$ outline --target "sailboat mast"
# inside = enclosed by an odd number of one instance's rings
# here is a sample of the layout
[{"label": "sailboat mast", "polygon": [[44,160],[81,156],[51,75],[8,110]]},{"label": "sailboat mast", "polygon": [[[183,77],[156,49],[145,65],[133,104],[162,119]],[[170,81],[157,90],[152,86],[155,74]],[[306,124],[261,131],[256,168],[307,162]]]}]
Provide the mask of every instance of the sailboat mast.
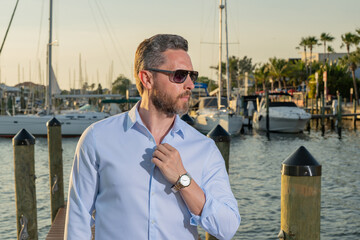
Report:
[{"label": "sailboat mast", "polygon": [[226,43],[225,42],[226,50],[226,75],[227,93],[227,106],[230,107],[230,91],[231,87],[230,86],[229,69],[229,64],[228,47],[228,33],[227,16],[227,0],[223,0],[225,1],[225,25]]},{"label": "sailboat mast", "polygon": [[218,96],[218,109],[220,109],[221,105],[222,87],[222,65],[221,67],[222,59],[222,11],[224,7],[223,3],[222,5],[222,0],[220,0],[219,11],[219,64],[218,68],[219,66],[218,74],[219,72],[218,81],[218,87],[219,91]]},{"label": "sailboat mast", "polygon": [[48,90],[47,99],[48,97],[47,106],[47,114],[50,114],[50,110],[52,106],[52,100],[51,87],[52,69],[52,16],[53,0],[50,0],[50,7],[49,26],[49,33],[48,52]]}]

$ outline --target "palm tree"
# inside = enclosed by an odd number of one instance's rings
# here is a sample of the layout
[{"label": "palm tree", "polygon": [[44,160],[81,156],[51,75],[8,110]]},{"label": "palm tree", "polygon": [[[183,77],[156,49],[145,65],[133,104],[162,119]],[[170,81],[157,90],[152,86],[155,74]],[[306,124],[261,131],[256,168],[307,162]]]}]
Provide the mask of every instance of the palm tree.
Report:
[{"label": "palm tree", "polygon": [[[360,51],[358,47],[357,52],[351,53],[350,52],[350,47],[353,45],[358,45],[360,41],[360,37],[352,33],[348,32],[341,36],[343,43],[340,47],[346,46],[348,56],[344,58],[344,61],[348,63],[349,68],[352,73],[354,89],[355,91],[355,95],[356,101],[358,101],[357,84],[356,85],[355,71],[358,63]],[[358,32],[359,29],[355,30]]]},{"label": "palm tree", "polygon": [[284,59],[277,59],[275,56],[274,58],[270,58],[269,61],[270,62],[268,66],[269,75],[272,77],[273,77],[278,80],[279,86],[277,87],[281,88],[281,82],[283,82],[285,88],[286,86],[285,79],[287,68],[288,65],[286,60]]},{"label": "palm tree", "polygon": [[353,45],[357,45],[359,43],[360,39],[360,37],[352,33],[349,32],[342,35],[341,34],[341,38],[343,42],[341,46],[340,46],[341,48],[345,46],[346,46],[347,52],[349,56],[350,53],[350,47]]},{"label": "palm tree", "polygon": [[360,36],[360,28],[359,28],[355,30],[357,33],[359,38]]},{"label": "palm tree", "polygon": [[321,34],[320,39],[323,43],[324,47],[324,64],[326,61],[326,49],[327,51],[326,44],[328,42],[332,42],[335,38],[328,33],[324,33],[326,32],[322,33]]},{"label": "palm tree", "polygon": [[306,66],[304,61],[300,60],[298,60],[293,63],[289,64],[287,72],[288,77],[290,78],[289,83],[290,83],[295,87],[301,83],[302,81],[306,81],[307,77],[306,70]]},{"label": "palm tree", "polygon": [[311,70],[312,57],[312,53],[314,46],[316,46],[318,43],[318,39],[314,36],[310,36],[306,38],[306,42],[308,49],[309,47],[310,53],[310,74],[311,76],[312,68]]},{"label": "palm tree", "polygon": [[255,79],[255,85],[256,87],[257,83],[262,83],[263,89],[264,92],[266,89],[266,82],[267,82],[269,77],[268,64],[262,64],[260,67],[256,68],[254,73]]},{"label": "palm tree", "polygon": [[357,48],[357,50],[353,52],[350,53],[342,59],[349,68],[352,74],[354,88],[355,98],[358,103],[358,92],[355,74],[355,71],[360,63],[360,48]]},{"label": "palm tree", "polygon": [[[304,51],[305,58],[304,63],[305,61],[305,66],[307,66],[307,51],[306,53],[307,47],[307,39],[303,37],[302,37],[298,47],[296,47],[296,49],[300,49],[300,47],[303,47]],[[307,67],[306,68],[306,73],[307,71]]]},{"label": "palm tree", "polygon": [[329,53],[335,53],[335,52],[334,48],[330,45],[327,46],[328,59],[329,57]]}]

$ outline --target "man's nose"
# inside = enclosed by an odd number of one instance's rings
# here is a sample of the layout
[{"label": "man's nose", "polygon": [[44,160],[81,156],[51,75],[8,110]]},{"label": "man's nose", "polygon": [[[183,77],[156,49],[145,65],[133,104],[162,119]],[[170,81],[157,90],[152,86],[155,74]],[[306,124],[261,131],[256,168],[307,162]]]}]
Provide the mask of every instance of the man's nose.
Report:
[{"label": "man's nose", "polygon": [[191,79],[189,74],[188,74],[186,79],[184,83],[184,88],[187,89],[192,90],[194,87],[194,83]]}]

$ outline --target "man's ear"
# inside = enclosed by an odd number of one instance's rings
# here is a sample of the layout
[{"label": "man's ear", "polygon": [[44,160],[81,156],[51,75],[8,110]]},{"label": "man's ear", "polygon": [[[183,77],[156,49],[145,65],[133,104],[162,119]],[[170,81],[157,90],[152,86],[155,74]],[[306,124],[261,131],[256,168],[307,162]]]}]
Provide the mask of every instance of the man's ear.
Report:
[{"label": "man's ear", "polygon": [[151,72],[144,70],[143,70],[138,73],[139,80],[140,78],[142,85],[145,87],[143,88],[149,90],[152,89],[153,83],[153,74],[152,76]]}]

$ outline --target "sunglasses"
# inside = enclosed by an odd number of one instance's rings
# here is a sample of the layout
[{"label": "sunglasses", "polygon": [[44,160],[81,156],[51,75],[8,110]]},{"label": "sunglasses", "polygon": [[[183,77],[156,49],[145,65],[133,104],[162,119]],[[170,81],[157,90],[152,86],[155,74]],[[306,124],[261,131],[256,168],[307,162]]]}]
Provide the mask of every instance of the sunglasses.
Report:
[{"label": "sunglasses", "polygon": [[170,76],[170,81],[176,83],[182,83],[186,81],[188,74],[193,83],[194,82],[198,79],[198,73],[197,71],[179,70],[172,71],[157,69],[151,68],[149,68],[145,70],[156,72],[167,74],[171,75]]}]

